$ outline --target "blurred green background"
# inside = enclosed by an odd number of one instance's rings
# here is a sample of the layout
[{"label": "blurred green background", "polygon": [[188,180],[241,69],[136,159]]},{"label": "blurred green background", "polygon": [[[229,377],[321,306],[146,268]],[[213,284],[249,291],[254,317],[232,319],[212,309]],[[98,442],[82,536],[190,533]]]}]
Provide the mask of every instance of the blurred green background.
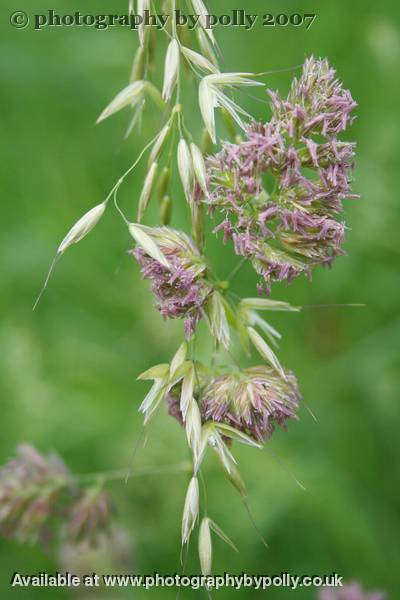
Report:
[{"label": "blurred green background", "polygon": [[[356,121],[349,135],[358,145],[355,188],[362,200],[346,202],[347,256],[338,259],[332,270],[316,270],[312,282],[302,278],[288,287],[274,285],[272,297],[303,305],[366,303],[366,308],[305,308],[300,314],[274,315],[270,320],[283,334],[279,358],[297,373],[306,403],[317,416],[316,424],[303,405],[300,422],[289,425],[289,432],[277,431],[264,452],[237,447],[240,469],[248,485],[254,518],[270,546],[264,549],[240,501],[212,459],[206,465],[209,512],[241,549],[236,555],[216,539],[214,572],[321,574],[337,572],[347,580],[361,580],[367,589],[385,589],[394,599],[400,586],[398,574],[398,430],[400,318],[398,314],[400,213],[398,199],[400,33],[397,0],[316,2],[280,1],[235,3],[226,0],[215,3],[215,12],[244,7],[253,13],[317,12],[317,19],[310,31],[292,27],[263,28],[260,24],[251,32],[230,28],[217,29],[225,70],[253,72],[293,67],[310,54],[329,58],[359,104]],[[157,130],[160,115],[150,110],[141,131],[122,140],[129,115],[124,112],[95,128],[94,121],[106,104],[126,84],[137,37],[127,29],[49,28],[39,32],[13,29],[8,23],[9,13],[24,8],[30,15],[52,8],[64,13],[79,9],[86,13],[126,12],[125,2],[36,1],[32,3],[3,0],[2,32],[0,39],[1,87],[1,190],[2,196],[0,366],[1,420],[0,463],[5,463],[21,440],[32,443],[42,451],[57,450],[74,472],[83,473],[111,469],[129,464],[142,424],[137,408],[148,386],[134,379],[150,365],[168,361],[182,339],[180,323],[164,323],[154,310],[147,283],[141,282],[136,264],[127,255],[129,237],[118,216],[111,210],[92,234],[64,256],[36,312],[31,308],[58,243],[80,215],[99,201]],[[128,570],[143,573],[179,573],[180,523],[187,478],[186,474],[134,477],[111,485],[119,510],[118,523],[129,531],[124,542]],[[48,589],[11,590],[8,583],[14,570],[29,573],[62,568],[58,552],[0,540],[0,587],[3,598],[74,598],[73,592]],[[135,468],[161,468],[188,458],[183,430],[163,412],[153,426],[146,446],[136,455]],[[133,218],[144,171],[142,164],[122,188],[121,203]],[[176,589],[108,590],[100,598],[176,598]],[[210,239],[214,263],[221,277],[226,276],[237,262],[229,246],[220,251]],[[258,119],[269,117],[262,91],[257,99],[242,94],[241,101]],[[236,280],[234,290],[243,295],[254,295],[255,277],[245,268]],[[314,590],[268,590],[268,598],[313,599]],[[182,195],[176,195],[173,225],[183,226],[187,218]],[[286,91],[291,72],[267,77],[268,85]],[[190,126],[199,133],[201,125],[194,98],[188,97]],[[303,492],[274,457],[283,461],[308,488]],[[196,551],[192,543],[186,572],[197,572]],[[236,598],[255,597],[262,593],[246,589],[236,592]],[[181,598],[206,596],[206,592],[182,590]],[[220,598],[231,598],[231,589],[214,593]]]}]

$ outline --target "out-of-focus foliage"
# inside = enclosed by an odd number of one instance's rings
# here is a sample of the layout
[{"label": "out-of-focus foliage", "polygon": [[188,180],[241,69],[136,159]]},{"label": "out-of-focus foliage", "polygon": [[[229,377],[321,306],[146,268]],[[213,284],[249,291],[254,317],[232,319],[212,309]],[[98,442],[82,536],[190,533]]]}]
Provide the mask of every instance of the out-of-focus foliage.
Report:
[{"label": "out-of-focus foliage", "polygon": [[[252,12],[318,12],[317,20],[309,31],[298,28],[217,29],[226,70],[258,72],[300,65],[306,55],[327,56],[360,105],[350,137],[358,142],[355,189],[363,199],[347,203],[347,257],[339,258],[331,271],[317,270],[311,283],[302,278],[287,288],[275,285],[272,296],[299,305],[366,303],[366,308],[306,308],[300,313],[275,313],[271,321],[283,334],[279,359],[297,374],[307,404],[317,416],[316,424],[303,405],[300,422],[290,424],[288,432],[278,431],[265,451],[238,448],[241,473],[245,476],[255,520],[270,545],[266,551],[249,521],[238,496],[225,480],[217,463],[207,461],[209,513],[241,550],[237,555],[215,542],[215,572],[320,574],[336,571],[347,580],[361,580],[366,588],[386,589],[393,597],[399,588],[397,560],[399,531],[394,488],[399,475],[398,424],[400,319],[398,314],[400,209],[398,196],[400,32],[395,0],[373,4],[340,0],[330,3],[271,0],[268,5],[252,0],[245,9]],[[4,28],[0,41],[1,85],[1,271],[0,376],[1,414],[0,463],[4,463],[20,441],[30,442],[45,452],[55,448],[75,472],[90,472],[128,465],[142,425],[137,409],[148,386],[135,381],[136,376],[151,365],[168,361],[180,342],[180,324],[163,322],[153,307],[149,291],[127,251],[132,242],[117,215],[110,211],[88,238],[64,256],[36,312],[31,309],[49,262],[63,236],[83,212],[99,202],[157,128],[159,116],[150,110],[141,131],[122,141],[128,117],[123,112],[98,127],[93,124],[104,106],[126,83],[137,35],[122,27],[99,32],[88,28],[51,28],[38,32],[10,28],[7,14],[24,7],[4,0]],[[128,530],[135,557],[123,568],[143,573],[179,573],[180,519],[188,477],[168,474],[138,478],[110,485],[119,507],[119,520]],[[5,598],[73,598],[72,592],[47,589],[9,590],[8,582],[13,572],[55,571],[61,564],[57,554],[1,540],[0,586]],[[136,456],[135,465],[160,467],[186,459],[184,432],[164,413],[156,420],[147,444]],[[131,217],[135,216],[145,165],[140,166],[123,187],[120,200]],[[54,0],[51,7],[60,11],[124,12],[125,2],[92,4]],[[224,278],[238,262],[229,248],[217,251],[217,242],[209,235],[219,276]],[[260,119],[269,117],[262,91],[241,95],[242,103]],[[256,280],[251,269],[243,269],[234,284],[242,295],[253,295]],[[179,227],[188,219],[182,195],[174,199],[173,225]],[[286,91],[292,73],[270,74],[267,85]],[[156,598],[175,598],[176,590],[158,588],[145,595]],[[275,457],[285,462],[308,489],[302,492]],[[145,591],[112,591],[103,597],[144,597]],[[300,600],[314,597],[312,590],[303,589],[291,593]],[[41,0],[25,9],[41,13],[50,7]],[[270,590],[270,599],[288,598],[287,590]],[[194,549],[185,572],[195,572],[197,565]],[[237,6],[224,0],[215,8],[219,13]],[[231,598],[232,590],[221,590],[218,597]],[[236,598],[246,598],[253,592],[242,589]],[[193,119],[201,125],[198,111],[193,110]],[[209,350],[204,336],[202,355]],[[200,593],[185,591],[184,598]]]}]

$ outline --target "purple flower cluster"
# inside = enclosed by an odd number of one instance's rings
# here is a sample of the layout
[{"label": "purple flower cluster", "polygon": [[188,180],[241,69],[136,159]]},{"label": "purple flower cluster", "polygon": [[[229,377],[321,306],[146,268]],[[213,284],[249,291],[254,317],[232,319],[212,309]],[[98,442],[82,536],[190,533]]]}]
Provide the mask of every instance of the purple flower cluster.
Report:
[{"label": "purple flower cluster", "polygon": [[184,421],[182,413],[180,406],[180,400],[182,387],[180,383],[171,388],[168,392],[166,396],[167,408],[169,416],[174,418],[181,424],[179,425],[184,425]]},{"label": "purple flower cluster", "polygon": [[252,123],[247,130],[247,139],[237,144],[225,143],[221,152],[207,161],[212,192],[208,201],[212,214],[217,210],[225,217],[215,228],[215,232],[224,231],[224,242],[231,238],[236,253],[251,260],[262,281],[259,287],[269,293],[271,281],[291,281],[302,272],[309,276],[314,265],[329,265],[341,251],[344,234],[344,223],[337,220],[344,199],[357,197],[351,191],[351,179],[355,144],[339,140],[337,136],[352,123],[351,113],[356,105],[349,91],[344,89],[327,61],[310,58],[305,62],[301,77],[293,81],[289,95],[285,100],[278,93],[270,90],[272,117],[266,124]]},{"label": "purple flower cluster", "polygon": [[79,487],[61,459],[55,453],[45,457],[30,445],[20,445],[17,449],[17,456],[0,469],[0,534],[22,541],[39,541],[46,545],[54,538],[54,527],[59,525],[60,520],[64,523],[63,534],[70,541],[85,541],[92,545],[97,543],[100,534],[108,529],[111,512],[111,503],[108,495],[97,486],[84,490]]},{"label": "purple flower cluster", "polygon": [[23,541],[28,540],[47,543],[51,536],[49,522],[56,515],[61,494],[66,485],[70,485],[69,473],[65,465],[59,457],[55,455],[44,457],[31,446],[27,445],[20,445],[17,450],[17,456],[9,461],[0,471],[0,530],[2,535]]},{"label": "purple flower cluster", "polygon": [[223,422],[251,436],[259,442],[264,442],[266,438],[271,436],[276,425],[284,426],[288,419],[296,419],[296,412],[301,398],[296,379],[292,372],[285,372],[285,380],[272,368],[265,366],[256,366],[237,373],[229,373],[211,380],[204,392],[201,403],[201,412],[205,421]]},{"label": "purple flower cluster", "polygon": [[[284,379],[273,369],[267,366],[258,366],[239,371],[234,371],[215,377],[203,377],[201,382],[202,392],[198,399],[202,422],[214,421],[224,423],[251,436],[256,440],[262,443],[266,438],[271,436],[276,425],[284,426],[288,419],[297,419],[296,412],[301,398],[296,378],[292,372],[286,370]],[[183,426],[184,422],[180,406],[181,382],[169,391],[166,398],[167,402],[168,414],[173,417]]]},{"label": "purple flower cluster", "polygon": [[387,596],[380,592],[365,593],[358,583],[352,583],[339,588],[326,588],[322,589],[318,596],[318,600],[387,600]]},{"label": "purple flower cluster", "polygon": [[132,252],[140,266],[143,277],[152,281],[151,288],[157,302],[156,306],[160,313],[165,319],[174,318],[183,318],[186,338],[190,339],[194,332],[197,324],[203,315],[205,302],[213,290],[205,278],[206,266],[202,261],[199,251],[191,240],[184,234],[169,228],[153,228],[154,232],[159,234],[157,241],[162,252],[168,261],[169,267],[165,266],[153,258],[140,247],[135,248]]},{"label": "purple flower cluster", "polygon": [[105,491],[98,487],[94,487],[86,490],[82,495],[71,507],[68,522],[65,529],[65,533],[68,540],[76,543],[83,540],[89,543],[89,545],[97,545],[103,532],[106,533],[109,529],[110,521],[110,517],[113,512],[113,505],[110,497]]}]

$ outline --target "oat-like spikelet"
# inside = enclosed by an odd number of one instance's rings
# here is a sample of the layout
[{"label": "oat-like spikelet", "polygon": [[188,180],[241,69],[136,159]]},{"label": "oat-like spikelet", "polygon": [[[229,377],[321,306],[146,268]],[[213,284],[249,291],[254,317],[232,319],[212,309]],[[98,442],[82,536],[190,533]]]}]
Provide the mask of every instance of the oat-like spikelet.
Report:
[{"label": "oat-like spikelet", "polygon": [[204,123],[212,141],[216,143],[215,109],[218,107],[225,109],[227,112],[240,128],[245,129],[245,124],[243,117],[251,117],[245,111],[223,91],[227,88],[237,88],[263,85],[263,84],[250,78],[252,73],[236,73],[214,73],[203,77],[199,86],[199,103],[200,109]]},{"label": "oat-like spikelet", "polygon": [[199,507],[199,486],[197,477],[192,477],[188,487],[184,505],[182,524],[182,545],[188,542],[192,531],[198,519]]},{"label": "oat-like spikelet", "polygon": [[165,60],[164,77],[163,90],[162,94],[163,98],[166,102],[170,100],[174,89],[177,82],[179,71],[179,47],[178,43],[176,39],[172,39],[167,49]]},{"label": "oat-like spikelet", "polygon": [[194,178],[193,164],[191,155],[188,144],[184,138],[181,138],[178,144],[177,151],[177,159],[178,169],[183,188],[187,201],[190,203],[192,199]]}]

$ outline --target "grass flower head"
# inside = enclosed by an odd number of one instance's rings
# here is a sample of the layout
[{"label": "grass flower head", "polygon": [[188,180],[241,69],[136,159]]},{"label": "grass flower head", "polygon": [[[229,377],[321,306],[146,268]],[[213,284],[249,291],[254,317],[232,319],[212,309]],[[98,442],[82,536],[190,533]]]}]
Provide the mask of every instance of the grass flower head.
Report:
[{"label": "grass flower head", "polygon": [[[271,281],[291,281],[301,273],[309,275],[315,265],[330,265],[337,255],[342,253],[345,224],[339,220],[343,199],[355,197],[351,190],[351,173],[353,168],[354,144],[340,140],[337,136],[352,123],[351,113],[356,105],[350,94],[335,77],[335,72],[327,62],[310,58],[305,62],[300,80],[295,79],[288,97],[284,99],[277,93],[270,90],[272,117],[266,124],[254,122],[246,129],[246,139],[236,144],[225,143],[221,152],[208,160],[208,171],[212,190],[207,203],[211,212],[217,211],[225,217],[215,228],[214,232],[223,231],[225,242],[231,238],[236,254],[249,258],[261,279],[259,289],[269,293]],[[265,178],[267,174],[275,182],[269,190]]]}]

